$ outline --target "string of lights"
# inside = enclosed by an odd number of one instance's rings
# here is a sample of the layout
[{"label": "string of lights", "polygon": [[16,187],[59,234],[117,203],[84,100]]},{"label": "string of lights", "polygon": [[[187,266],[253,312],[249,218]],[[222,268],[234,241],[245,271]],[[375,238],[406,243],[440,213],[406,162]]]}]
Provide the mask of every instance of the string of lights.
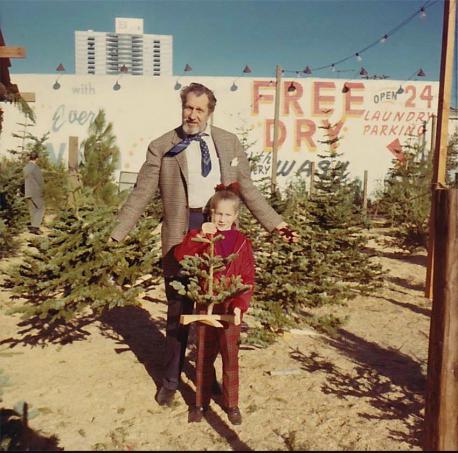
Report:
[{"label": "string of lights", "polygon": [[[362,61],[362,54],[377,45],[382,44],[385,42],[397,32],[418,16],[422,18],[426,17],[426,10],[440,1],[438,0],[427,0],[422,7],[418,9],[391,30],[371,43],[352,54],[331,63],[316,67],[312,67],[308,65],[303,70],[282,69],[282,73],[291,73],[300,76],[301,74],[310,75],[314,72],[322,71],[322,70],[330,68],[332,72],[338,72],[337,66],[355,57],[358,62]],[[360,75],[367,75],[365,68],[361,68]]]}]

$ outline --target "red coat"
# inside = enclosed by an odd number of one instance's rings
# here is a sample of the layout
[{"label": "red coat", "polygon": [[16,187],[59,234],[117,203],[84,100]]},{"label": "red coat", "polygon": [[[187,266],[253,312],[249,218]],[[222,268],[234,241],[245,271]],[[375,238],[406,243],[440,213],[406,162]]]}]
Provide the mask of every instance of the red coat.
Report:
[{"label": "red coat", "polygon": [[[243,283],[252,286],[251,290],[245,292],[230,300],[223,304],[216,304],[214,312],[218,313],[217,305],[224,305],[227,312],[232,313],[234,308],[239,307],[243,313],[247,311],[253,293],[255,269],[254,257],[250,240],[237,230],[233,230],[236,234],[235,244],[231,253],[237,253],[237,257],[227,265],[226,270],[218,272],[215,277],[236,275],[240,275]],[[186,256],[200,255],[208,251],[209,247],[209,243],[197,242],[191,240],[201,231],[197,230],[191,230],[184,238],[182,242],[175,248],[174,253],[177,260],[180,261]],[[215,243],[215,253],[221,255],[221,243],[224,239]]]}]

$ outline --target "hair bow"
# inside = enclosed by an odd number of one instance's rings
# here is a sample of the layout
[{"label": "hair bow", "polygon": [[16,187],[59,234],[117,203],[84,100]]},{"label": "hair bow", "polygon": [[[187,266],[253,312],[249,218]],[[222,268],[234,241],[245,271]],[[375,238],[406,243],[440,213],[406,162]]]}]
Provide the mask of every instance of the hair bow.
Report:
[{"label": "hair bow", "polygon": [[223,184],[218,184],[215,188],[215,192],[226,190],[230,191],[238,195],[240,195],[240,184],[236,181],[226,186]]}]

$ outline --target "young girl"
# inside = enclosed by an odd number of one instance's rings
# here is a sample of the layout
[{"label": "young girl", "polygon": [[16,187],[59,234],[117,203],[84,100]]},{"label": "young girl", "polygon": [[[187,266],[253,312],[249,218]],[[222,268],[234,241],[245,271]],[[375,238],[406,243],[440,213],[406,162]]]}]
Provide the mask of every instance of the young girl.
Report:
[{"label": "young girl", "polygon": [[[219,352],[221,353],[223,369],[223,400],[229,421],[233,424],[241,424],[242,418],[238,407],[239,385],[238,354],[240,334],[240,324],[243,313],[247,311],[253,291],[255,268],[251,242],[240,232],[235,227],[235,222],[238,217],[240,203],[237,188],[232,185],[226,188],[220,184],[210,202],[210,208],[214,213],[214,223],[208,222],[203,224],[201,230],[191,230],[175,250],[175,257],[180,261],[187,255],[203,254],[208,251],[209,244],[200,242],[192,241],[193,237],[220,234],[225,238],[215,242],[215,254],[225,257],[233,253],[238,254],[235,259],[226,265],[225,269],[215,274],[215,278],[240,274],[243,284],[251,285],[251,289],[234,298],[214,306],[213,313],[218,314],[235,314],[235,323],[229,323],[222,321],[223,328],[212,327],[201,323],[197,325],[196,399],[196,406],[190,411],[189,422],[200,422],[204,412],[208,409],[215,377],[214,372],[214,362]],[[206,313],[206,308],[198,305],[198,312]]]}]

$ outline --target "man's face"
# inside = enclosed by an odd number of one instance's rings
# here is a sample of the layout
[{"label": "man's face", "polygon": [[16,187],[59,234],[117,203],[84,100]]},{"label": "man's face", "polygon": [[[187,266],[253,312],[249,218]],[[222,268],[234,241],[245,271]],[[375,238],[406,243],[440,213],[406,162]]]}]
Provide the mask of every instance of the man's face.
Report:
[{"label": "man's face", "polygon": [[191,135],[199,133],[205,130],[210,113],[208,107],[209,101],[208,96],[204,94],[197,96],[191,91],[187,96],[186,101],[182,109],[182,125],[184,133]]}]

